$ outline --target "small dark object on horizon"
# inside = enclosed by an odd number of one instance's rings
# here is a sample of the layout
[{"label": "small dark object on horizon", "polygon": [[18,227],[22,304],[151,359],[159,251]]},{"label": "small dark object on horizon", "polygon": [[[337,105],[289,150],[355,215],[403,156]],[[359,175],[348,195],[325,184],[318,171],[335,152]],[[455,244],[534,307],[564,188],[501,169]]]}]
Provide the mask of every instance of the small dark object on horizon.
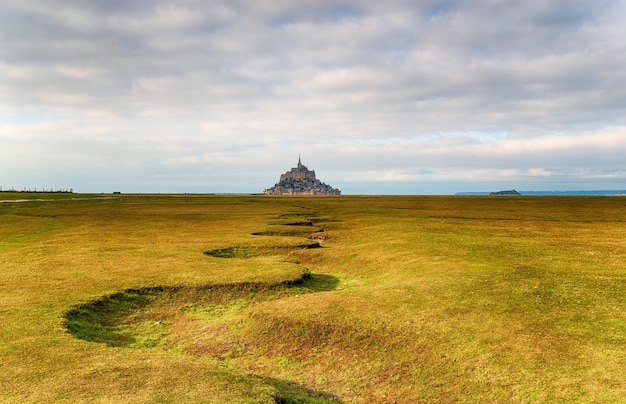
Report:
[{"label": "small dark object on horizon", "polygon": [[513,195],[520,196],[521,194],[515,190],[502,190],[504,191],[492,192],[491,191],[490,195]]}]

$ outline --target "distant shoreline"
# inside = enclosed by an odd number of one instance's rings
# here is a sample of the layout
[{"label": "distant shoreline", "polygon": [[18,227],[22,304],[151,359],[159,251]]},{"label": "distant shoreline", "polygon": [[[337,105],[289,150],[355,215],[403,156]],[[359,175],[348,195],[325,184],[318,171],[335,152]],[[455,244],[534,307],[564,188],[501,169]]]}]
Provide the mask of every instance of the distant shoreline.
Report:
[{"label": "distant shoreline", "polygon": [[[577,190],[575,191],[517,191],[523,196],[626,196],[626,190]],[[453,195],[488,195],[492,192],[487,191],[485,192],[458,192]]]}]

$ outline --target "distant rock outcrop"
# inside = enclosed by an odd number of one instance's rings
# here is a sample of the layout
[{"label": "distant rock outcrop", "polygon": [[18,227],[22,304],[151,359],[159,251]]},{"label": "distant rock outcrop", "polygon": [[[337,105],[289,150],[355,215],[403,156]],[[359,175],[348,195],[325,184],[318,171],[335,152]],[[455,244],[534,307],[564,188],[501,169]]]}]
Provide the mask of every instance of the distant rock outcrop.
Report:
[{"label": "distant rock outcrop", "polygon": [[520,196],[521,194],[515,190],[502,190],[504,191],[491,192],[490,195],[511,195]]},{"label": "distant rock outcrop", "polygon": [[281,175],[279,182],[272,187],[262,192],[267,195],[340,195],[341,191],[316,179],[315,170],[309,170],[306,166],[302,165],[299,157],[297,166],[289,171]]}]

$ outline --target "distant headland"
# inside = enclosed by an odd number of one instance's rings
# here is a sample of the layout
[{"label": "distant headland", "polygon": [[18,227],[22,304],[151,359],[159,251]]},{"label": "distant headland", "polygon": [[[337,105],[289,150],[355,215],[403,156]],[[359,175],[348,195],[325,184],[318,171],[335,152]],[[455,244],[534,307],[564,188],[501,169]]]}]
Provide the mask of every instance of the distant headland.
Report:
[{"label": "distant headland", "polygon": [[[626,195],[626,190],[572,190],[570,191],[516,191],[517,195],[528,196],[621,196]],[[458,192],[454,195],[503,195],[504,190],[497,192]]]}]

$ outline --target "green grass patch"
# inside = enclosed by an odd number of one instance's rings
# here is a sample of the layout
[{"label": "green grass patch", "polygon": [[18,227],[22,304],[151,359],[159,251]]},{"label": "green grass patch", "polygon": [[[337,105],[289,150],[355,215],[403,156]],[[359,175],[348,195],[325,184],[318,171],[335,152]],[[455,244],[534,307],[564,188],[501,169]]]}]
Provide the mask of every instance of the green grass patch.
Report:
[{"label": "green grass patch", "polygon": [[10,250],[26,246],[36,241],[41,240],[52,233],[57,232],[63,229],[65,225],[61,219],[50,216],[29,215],[15,214],[3,214],[0,223],[0,251],[5,250]]},{"label": "green grass patch", "polygon": [[112,347],[151,348],[157,346],[163,338],[168,335],[168,325],[185,317],[191,317],[205,321],[210,321],[234,314],[258,302],[277,299],[292,295],[331,290],[337,286],[337,279],[328,275],[312,275],[306,270],[299,278],[276,283],[254,283],[222,284],[197,287],[152,287],[140,289],[130,289],[100,298],[93,301],[75,306],[65,314],[67,330],[76,338],[92,342],[103,343]]}]

